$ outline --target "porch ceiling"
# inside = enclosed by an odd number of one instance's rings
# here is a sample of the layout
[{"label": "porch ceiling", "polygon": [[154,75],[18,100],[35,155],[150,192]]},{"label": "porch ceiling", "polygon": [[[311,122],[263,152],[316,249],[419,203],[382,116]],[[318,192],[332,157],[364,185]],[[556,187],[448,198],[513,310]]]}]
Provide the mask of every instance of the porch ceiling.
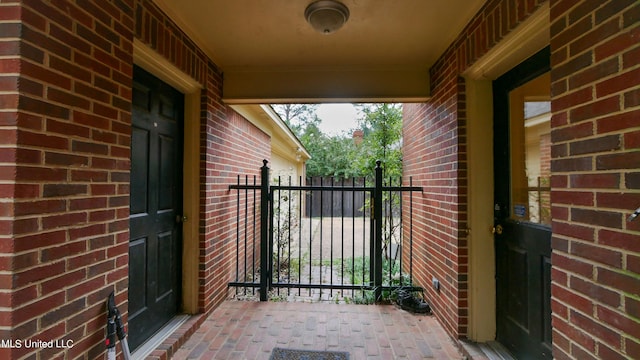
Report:
[{"label": "porch ceiling", "polygon": [[350,16],[344,27],[333,34],[324,35],[314,31],[304,18],[305,9],[311,0],[154,0],[224,71],[224,100],[231,103],[310,101],[423,101],[429,97],[429,81],[428,70],[483,4],[485,0],[340,0],[349,8]]}]

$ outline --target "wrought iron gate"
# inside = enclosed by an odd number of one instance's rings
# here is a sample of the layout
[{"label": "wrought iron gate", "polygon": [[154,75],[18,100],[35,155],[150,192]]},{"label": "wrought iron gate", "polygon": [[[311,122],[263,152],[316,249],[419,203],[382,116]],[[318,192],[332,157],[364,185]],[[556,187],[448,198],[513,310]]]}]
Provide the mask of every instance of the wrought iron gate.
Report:
[{"label": "wrought iron gate", "polygon": [[[282,290],[287,293],[317,290],[332,297],[336,290],[344,297],[348,291],[353,297],[358,292],[371,294],[373,301],[381,300],[384,291],[392,291],[398,287],[420,289],[412,286],[413,274],[413,191],[423,191],[409,180],[409,186],[402,186],[399,180],[395,186],[392,179],[383,179],[381,163],[376,161],[374,184],[368,184],[366,179],[335,180],[331,179],[303,185],[300,177],[297,184],[291,177],[270,180],[268,162],[264,159],[259,184],[256,177],[238,177],[237,184],[229,186],[230,190],[237,190],[236,209],[235,279],[228,284],[240,291],[255,293],[259,289],[260,300],[265,302],[271,289],[279,296]],[[320,202],[319,212],[314,212],[314,202]],[[403,218],[409,220],[408,224],[401,223]],[[332,206],[323,206],[330,201]]]}]

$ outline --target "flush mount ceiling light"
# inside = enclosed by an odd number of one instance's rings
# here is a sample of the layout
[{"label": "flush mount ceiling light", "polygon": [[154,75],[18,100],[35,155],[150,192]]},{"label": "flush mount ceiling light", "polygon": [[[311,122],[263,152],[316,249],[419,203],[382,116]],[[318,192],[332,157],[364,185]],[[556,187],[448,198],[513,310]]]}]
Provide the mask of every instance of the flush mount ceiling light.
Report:
[{"label": "flush mount ceiling light", "polygon": [[305,18],[315,30],[324,34],[330,34],[338,30],[345,24],[349,17],[349,10],[345,5],[337,1],[331,0],[321,0],[312,3],[305,9]]}]

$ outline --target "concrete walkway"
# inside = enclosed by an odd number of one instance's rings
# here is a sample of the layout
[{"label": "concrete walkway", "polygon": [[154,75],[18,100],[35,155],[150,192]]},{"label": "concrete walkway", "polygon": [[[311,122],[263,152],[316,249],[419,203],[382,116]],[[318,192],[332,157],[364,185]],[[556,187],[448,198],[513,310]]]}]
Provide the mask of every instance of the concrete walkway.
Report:
[{"label": "concrete walkway", "polygon": [[171,358],[180,360],[189,359],[269,359],[273,347],[339,351],[349,351],[351,360],[380,359],[462,359],[463,355],[433,316],[411,314],[392,305],[368,305],[309,303],[226,301],[209,316],[191,338]]}]

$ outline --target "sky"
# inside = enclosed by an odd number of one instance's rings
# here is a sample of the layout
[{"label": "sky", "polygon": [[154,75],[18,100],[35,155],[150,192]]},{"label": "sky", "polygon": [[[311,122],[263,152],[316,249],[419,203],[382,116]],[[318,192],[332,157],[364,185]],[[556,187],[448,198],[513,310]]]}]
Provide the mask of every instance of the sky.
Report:
[{"label": "sky", "polygon": [[320,104],[317,109],[316,114],[322,120],[320,126],[319,126],[322,131],[327,134],[334,135],[340,134],[346,131],[350,131],[357,127],[357,120],[358,114],[356,109],[353,104],[345,104]]}]

